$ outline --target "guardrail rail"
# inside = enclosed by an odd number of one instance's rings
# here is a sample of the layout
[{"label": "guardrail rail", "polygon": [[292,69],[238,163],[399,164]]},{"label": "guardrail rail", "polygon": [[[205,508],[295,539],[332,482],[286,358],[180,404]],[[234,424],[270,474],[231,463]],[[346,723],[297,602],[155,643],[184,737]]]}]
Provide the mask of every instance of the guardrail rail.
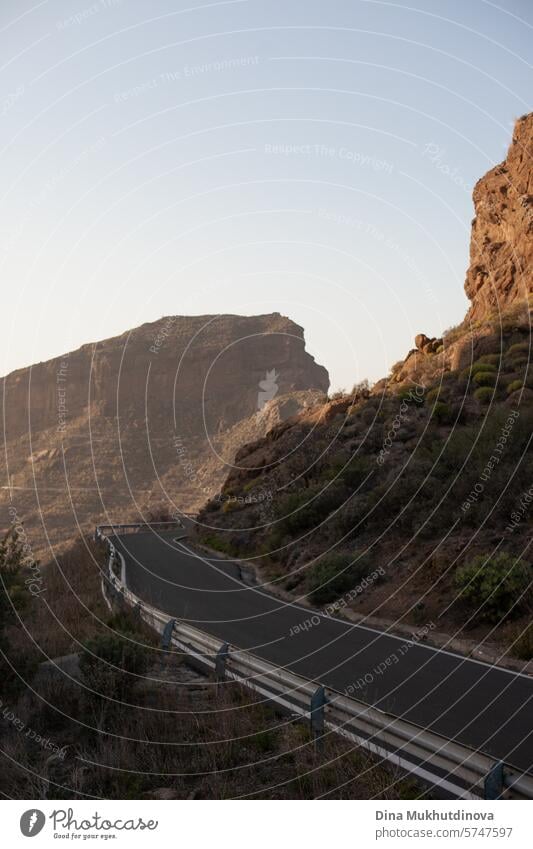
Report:
[{"label": "guardrail rail", "polygon": [[161,636],[163,649],[168,650],[174,646],[193,658],[205,668],[214,673],[217,680],[234,680],[262,695],[285,710],[309,720],[317,742],[327,729],[343,736],[454,797],[464,799],[533,799],[533,777],[484,753],[442,736],[296,674],[283,667],[278,667],[254,655],[174,618],[146,603],[126,587],[124,557],[116,548],[108,534],[139,532],[184,525],[172,522],[134,523],[97,526],[94,538],[106,543],[109,554],[108,567],[102,578],[102,591],[108,605],[127,606],[133,608],[143,621]]}]

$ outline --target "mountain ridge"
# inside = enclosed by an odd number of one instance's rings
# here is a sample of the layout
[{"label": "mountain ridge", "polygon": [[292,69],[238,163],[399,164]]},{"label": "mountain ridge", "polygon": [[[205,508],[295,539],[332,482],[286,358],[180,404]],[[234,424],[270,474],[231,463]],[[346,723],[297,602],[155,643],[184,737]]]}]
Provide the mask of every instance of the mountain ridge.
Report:
[{"label": "mountain ridge", "polygon": [[[77,349],[44,362],[18,370],[3,378],[4,418],[1,426],[4,439],[4,489],[0,504],[5,528],[10,495],[15,502],[39,553],[46,551],[48,531],[54,546],[73,537],[79,524],[84,529],[106,516],[114,521],[165,505],[186,510],[199,506],[221,481],[222,469],[231,461],[240,426],[250,435],[262,435],[269,424],[281,419],[291,398],[293,411],[324,395],[329,385],[328,373],[306,350],[303,328],[279,312],[257,316],[220,315],[187,317],[166,316],[100,342],[86,343]],[[187,471],[173,441],[177,434],[186,444],[191,471]],[[258,407],[268,401],[264,415]]]}]

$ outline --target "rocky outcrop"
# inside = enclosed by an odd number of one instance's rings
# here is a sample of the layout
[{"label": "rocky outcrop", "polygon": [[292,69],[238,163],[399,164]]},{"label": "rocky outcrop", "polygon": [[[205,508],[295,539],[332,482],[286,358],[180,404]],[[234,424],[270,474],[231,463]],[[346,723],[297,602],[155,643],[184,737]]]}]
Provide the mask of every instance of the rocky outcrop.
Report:
[{"label": "rocky outcrop", "polygon": [[462,323],[444,334],[444,338],[430,338],[422,332],[415,337],[415,348],[410,350],[404,360],[395,365],[388,380],[380,382],[373,387],[373,394],[381,393],[387,385],[410,384],[426,385],[448,371],[463,370],[482,356],[493,354],[501,349],[500,336],[529,331],[533,316],[533,112],[516,121],[512,142],[505,161],[488,172],[475,186],[473,196],[476,215],[473,221],[470,248],[470,264],[466,274],[465,291],[472,304]]},{"label": "rocky outcrop", "polygon": [[417,335],[415,338],[415,345],[418,350],[428,354],[437,353],[443,344],[443,339],[434,337],[430,338],[423,333]]},{"label": "rocky outcrop", "polygon": [[24,522],[33,547],[42,554],[48,535],[53,543],[69,541],[80,525],[84,530],[96,521],[116,520],[164,502],[169,508],[196,509],[214,492],[226,474],[237,449],[244,441],[262,436],[272,426],[321,398],[330,386],[327,372],[305,349],[303,328],[278,313],[252,317],[228,315],[187,317],[170,316],[111,339],[84,347],[67,355],[10,374],[3,379],[4,405],[5,482],[12,488],[3,490],[2,526],[7,527],[9,503]]},{"label": "rocky outcrop", "polygon": [[533,112],[517,120],[514,130],[512,142],[505,161],[491,170],[476,184],[473,195],[475,212],[472,228],[470,251],[470,264],[466,275],[465,292],[472,303],[467,317],[472,323],[481,320],[492,314],[498,314],[514,304],[528,298],[533,291],[532,265],[533,261]]}]

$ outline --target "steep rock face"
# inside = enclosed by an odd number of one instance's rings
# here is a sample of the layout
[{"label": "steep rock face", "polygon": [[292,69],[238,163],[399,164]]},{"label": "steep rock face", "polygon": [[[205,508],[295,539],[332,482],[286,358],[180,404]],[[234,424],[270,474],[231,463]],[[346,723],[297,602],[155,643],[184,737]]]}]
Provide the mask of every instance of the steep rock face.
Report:
[{"label": "steep rock face", "polygon": [[488,172],[475,186],[473,196],[476,215],[473,221],[470,248],[470,264],[466,274],[465,291],[472,304],[463,322],[440,339],[430,339],[422,332],[415,337],[415,346],[402,361],[393,366],[391,376],[375,385],[373,392],[378,393],[389,384],[428,384],[446,372],[464,369],[482,356],[494,353],[501,347],[493,338],[494,334],[505,337],[512,332],[529,332],[533,318],[533,112],[517,120],[506,160]]},{"label": "steep rock face", "polygon": [[78,522],[84,530],[94,521],[116,520],[162,502],[188,511],[201,505],[219,486],[237,449],[245,438],[259,438],[277,420],[284,419],[321,397],[329,386],[328,374],[306,351],[302,328],[278,313],[253,317],[231,316],[167,317],[111,339],[84,347],[67,355],[9,374],[3,381],[5,419],[3,425],[5,483],[12,488],[3,490],[2,527],[7,526],[9,498],[26,526],[35,549],[43,553],[47,534],[55,544],[72,537]]},{"label": "steep rock face", "polygon": [[532,263],[533,259],[533,112],[516,121],[512,142],[505,161],[490,171],[476,184],[473,195],[476,214],[472,226],[470,253],[470,265],[466,274],[465,291],[472,304],[467,317],[472,321],[478,321],[493,313],[498,313],[517,302],[526,299],[533,291]]}]

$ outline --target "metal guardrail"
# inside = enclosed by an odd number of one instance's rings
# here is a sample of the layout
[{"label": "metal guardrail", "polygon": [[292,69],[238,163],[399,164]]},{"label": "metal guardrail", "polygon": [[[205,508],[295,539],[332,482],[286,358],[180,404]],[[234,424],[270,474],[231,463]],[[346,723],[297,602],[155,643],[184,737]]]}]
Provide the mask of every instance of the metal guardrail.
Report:
[{"label": "metal guardrail", "polygon": [[[214,672],[217,680],[235,680],[292,713],[309,719],[317,741],[328,729],[344,736],[373,753],[457,798],[466,799],[533,799],[533,777],[494,759],[485,754],[380,710],[266,661],[187,624],[180,622],[146,603],[126,587],[124,558],[104,532],[109,529],[114,533],[123,528],[132,529],[134,524],[98,526],[94,538],[106,542],[109,552],[108,572],[102,579],[102,591],[110,607],[113,603],[132,607],[146,624],[162,636],[162,648],[168,651],[172,645],[196,659],[204,667]],[[148,525],[139,523],[136,530],[152,528],[159,523]]]},{"label": "metal guardrail", "polygon": [[[168,531],[177,528],[184,528],[183,522],[180,517],[173,520],[159,521],[148,521],[140,523],[125,523],[101,525],[96,528],[95,535],[95,539],[102,538],[107,538],[107,533],[116,534],[147,532],[151,530]],[[179,515],[185,518],[193,518],[194,514],[187,513],[183,513]]]}]

